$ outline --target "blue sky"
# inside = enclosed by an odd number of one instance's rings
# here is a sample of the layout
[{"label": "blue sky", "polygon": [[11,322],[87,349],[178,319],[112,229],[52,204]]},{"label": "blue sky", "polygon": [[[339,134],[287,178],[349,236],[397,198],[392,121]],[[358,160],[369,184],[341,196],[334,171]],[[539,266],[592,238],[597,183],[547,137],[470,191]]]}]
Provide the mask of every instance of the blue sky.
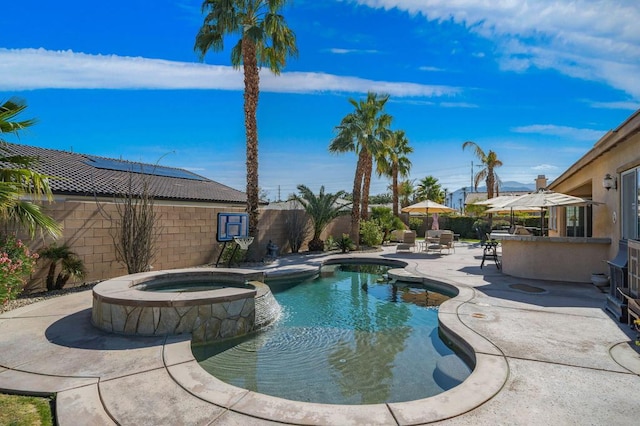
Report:
[{"label": "blue sky", "polygon": [[[392,129],[404,129],[413,148],[411,179],[433,175],[450,191],[470,186],[473,152],[460,149],[463,142],[472,139],[486,151],[494,150],[505,165],[497,171],[501,179],[531,184],[539,173],[553,179],[583,155],[601,136],[618,125],[640,107],[640,11],[635,0],[518,0],[383,0],[331,1],[294,0],[284,13],[298,40],[299,58],[290,60],[280,77],[263,70],[258,114],[260,185],[272,200],[295,192],[297,184],[304,184],[316,191],[324,184],[327,191],[352,190],[355,154],[330,155],[327,148],[342,117],[352,111],[348,98],[361,99],[368,90],[391,94],[386,111],[394,117]],[[230,68],[230,39],[221,53],[210,52],[202,63],[193,49],[195,36],[203,21],[198,0],[112,0],[107,2],[22,0],[5,4],[0,19],[0,100],[19,95],[30,104],[25,117],[36,117],[40,122],[13,142],[90,154],[185,168],[238,189],[245,190],[245,148],[241,72]],[[387,192],[388,180],[379,178],[372,183],[372,194]]]}]

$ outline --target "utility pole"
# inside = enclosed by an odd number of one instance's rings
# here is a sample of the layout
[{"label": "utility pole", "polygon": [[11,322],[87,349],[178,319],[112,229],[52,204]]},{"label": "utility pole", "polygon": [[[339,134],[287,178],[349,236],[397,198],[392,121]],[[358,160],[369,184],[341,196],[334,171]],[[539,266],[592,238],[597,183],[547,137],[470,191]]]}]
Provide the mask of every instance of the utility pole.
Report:
[{"label": "utility pole", "polygon": [[464,215],[465,211],[466,202],[466,198],[467,188],[462,188],[463,194],[463,199],[461,207],[462,214]]},{"label": "utility pole", "polygon": [[471,179],[470,184],[471,182],[470,188],[470,192],[473,192],[474,184],[474,168],[473,159],[471,162]]},{"label": "utility pole", "polygon": [[281,200],[280,184],[279,186],[278,184],[278,202],[282,201]]}]

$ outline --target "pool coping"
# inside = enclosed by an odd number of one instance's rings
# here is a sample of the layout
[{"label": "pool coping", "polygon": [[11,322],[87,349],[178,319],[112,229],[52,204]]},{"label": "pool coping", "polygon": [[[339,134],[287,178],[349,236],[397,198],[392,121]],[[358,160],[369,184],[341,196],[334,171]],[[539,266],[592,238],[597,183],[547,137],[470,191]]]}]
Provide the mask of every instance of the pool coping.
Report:
[{"label": "pool coping", "polygon": [[[402,268],[391,269],[388,273],[391,278],[437,286],[457,294],[440,306],[438,315],[440,330],[474,367],[468,378],[458,386],[434,396],[407,402],[363,405],[346,405],[311,403],[284,399],[254,392],[225,383],[205,371],[198,363],[192,353],[190,340],[168,338],[164,348],[163,357],[168,372],[174,381],[185,390],[199,399],[237,413],[269,421],[306,425],[329,424],[377,424],[381,425],[392,424],[412,425],[435,422],[458,416],[476,408],[492,398],[502,389],[508,378],[509,370],[506,358],[494,344],[465,325],[458,316],[458,309],[473,298],[473,289],[428,278],[411,269],[407,262],[391,261],[382,261],[378,258],[362,258],[329,257],[321,265],[349,262],[406,265]],[[278,278],[287,277],[286,272],[278,272]]]}]

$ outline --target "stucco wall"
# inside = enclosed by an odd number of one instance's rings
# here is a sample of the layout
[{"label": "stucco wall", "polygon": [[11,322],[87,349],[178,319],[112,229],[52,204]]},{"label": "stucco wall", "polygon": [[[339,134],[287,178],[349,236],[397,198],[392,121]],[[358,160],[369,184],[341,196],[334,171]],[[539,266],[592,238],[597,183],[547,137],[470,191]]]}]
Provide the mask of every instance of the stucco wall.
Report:
[{"label": "stucco wall", "polygon": [[[155,206],[160,232],[156,247],[157,253],[152,265],[153,270],[182,268],[215,263],[223,244],[216,242],[217,214],[221,212],[242,212],[244,206],[214,206],[203,204],[170,204],[156,201]],[[117,260],[112,237],[112,223],[106,216],[117,217],[115,205],[111,202],[100,202],[101,211],[97,208],[96,200],[71,200],[59,197],[54,203],[43,205],[44,210],[63,226],[63,236],[56,241],[57,245],[67,244],[83,260],[87,273],[84,282],[102,280],[127,274],[125,266]],[[280,254],[290,253],[290,249],[286,235],[285,211],[273,210],[266,210],[261,212],[259,227],[259,239],[252,244],[252,249],[257,250],[258,259],[265,256],[267,243],[271,240],[280,246]],[[41,260],[37,269],[33,275],[28,287],[32,291],[45,288],[47,261]],[[329,235],[337,236],[349,230],[349,215],[337,219],[329,225],[323,234],[324,239]],[[33,251],[53,242],[51,238],[38,237],[28,245]],[[307,242],[311,239],[309,234],[302,247],[301,252],[307,250]],[[22,235],[23,240],[28,241],[27,237]],[[68,285],[75,284],[71,280]]]},{"label": "stucco wall", "polygon": [[[112,237],[112,223],[107,216],[118,218],[114,203],[101,202],[98,210],[96,201],[58,200],[44,206],[45,211],[63,225],[63,236],[56,241],[57,245],[67,244],[80,258],[84,263],[87,273],[84,281],[95,281],[119,276],[127,273],[125,266],[117,260]],[[220,249],[216,239],[217,212],[242,211],[238,208],[185,205],[169,205],[156,202],[154,209],[157,215],[159,234],[156,246],[156,255],[152,263],[153,270],[179,268],[206,264],[215,262]],[[38,261],[41,266],[32,277],[30,287],[45,287],[46,261]],[[29,245],[35,250],[53,242],[52,238],[38,238]]]},{"label": "stucco wall", "polygon": [[610,242],[609,238],[572,238],[526,237],[509,236],[502,240],[502,266],[504,274],[525,278],[572,282],[590,282],[592,273],[604,273],[608,270],[605,261],[609,250]]}]

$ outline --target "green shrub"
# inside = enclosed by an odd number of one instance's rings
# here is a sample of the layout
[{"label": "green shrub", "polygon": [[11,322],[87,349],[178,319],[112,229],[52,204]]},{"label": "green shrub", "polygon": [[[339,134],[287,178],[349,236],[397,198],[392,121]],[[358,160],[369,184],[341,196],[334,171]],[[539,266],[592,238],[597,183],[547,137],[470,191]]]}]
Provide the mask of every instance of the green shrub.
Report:
[{"label": "green shrub", "polygon": [[377,223],[379,227],[383,234],[382,241],[386,241],[391,231],[399,229],[404,229],[405,225],[399,217],[394,216],[391,208],[385,207],[372,207],[371,220]]},{"label": "green shrub", "polygon": [[334,236],[328,236],[324,243],[324,246],[325,250],[333,250],[335,247],[336,249],[336,240],[332,237]]},{"label": "green shrub", "polygon": [[7,301],[15,298],[20,294],[26,283],[27,277],[33,272],[38,255],[30,252],[28,248],[23,244],[21,240],[17,239],[12,235],[0,235],[0,303],[4,304]]},{"label": "green shrub", "polygon": [[367,246],[373,247],[378,246],[382,244],[383,233],[379,226],[375,221],[370,220],[368,221],[362,221],[360,225],[361,243]]},{"label": "green shrub", "polygon": [[238,265],[246,259],[247,250],[244,250],[238,247],[237,252],[236,250],[234,255],[235,247],[236,249],[236,244],[232,244],[225,246],[225,247],[221,257],[221,263],[228,265]]},{"label": "green shrub", "polygon": [[341,237],[337,239],[333,240],[333,244],[332,248],[334,247],[341,250],[342,253],[345,253],[355,248],[355,245],[348,234],[347,233],[343,233]]},{"label": "green shrub", "polygon": [[450,216],[448,219],[448,226],[454,233],[459,234],[461,238],[479,238],[474,228],[476,220],[475,218],[464,216]]},{"label": "green shrub", "polygon": [[409,229],[414,231],[418,234],[420,229],[423,224],[423,219],[419,218],[411,218],[410,216],[409,221]]}]

